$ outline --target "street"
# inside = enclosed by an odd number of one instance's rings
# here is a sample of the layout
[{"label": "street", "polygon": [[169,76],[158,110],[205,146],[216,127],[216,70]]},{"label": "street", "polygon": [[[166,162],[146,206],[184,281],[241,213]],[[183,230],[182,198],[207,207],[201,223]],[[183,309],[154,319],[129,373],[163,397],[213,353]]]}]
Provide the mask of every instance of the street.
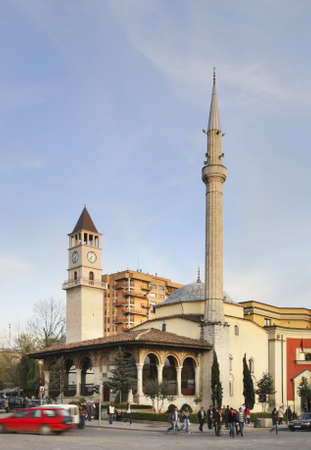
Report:
[{"label": "street", "polygon": [[136,449],[157,449],[161,448],[174,449],[200,449],[204,448],[217,449],[251,449],[256,450],[291,449],[311,449],[311,434],[307,432],[297,432],[293,433],[286,430],[281,430],[278,436],[273,435],[267,430],[249,431],[244,438],[238,437],[230,439],[227,433],[220,437],[216,437],[212,434],[195,432],[189,436],[181,432],[176,434],[156,431],[136,431],[101,428],[95,427],[88,427],[83,430],[73,430],[60,436],[53,435],[43,436],[32,434],[2,434],[0,447],[7,450],[19,450],[23,449],[40,450],[85,450],[109,448],[113,450]]}]

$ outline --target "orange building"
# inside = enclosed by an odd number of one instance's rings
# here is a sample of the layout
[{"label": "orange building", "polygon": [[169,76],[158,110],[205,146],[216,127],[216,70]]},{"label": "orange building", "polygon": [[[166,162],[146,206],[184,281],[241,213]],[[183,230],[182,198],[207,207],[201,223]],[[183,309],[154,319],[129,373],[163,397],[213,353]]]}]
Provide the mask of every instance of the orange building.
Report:
[{"label": "orange building", "polygon": [[168,296],[183,284],[176,283],[166,278],[144,273],[139,271],[126,270],[111,274],[106,274],[102,276],[102,281],[106,283],[106,289],[104,295],[104,308],[105,312],[104,319],[104,332],[106,336],[112,335],[128,329],[141,323],[149,319],[153,318],[153,312],[154,306],[165,301]]}]

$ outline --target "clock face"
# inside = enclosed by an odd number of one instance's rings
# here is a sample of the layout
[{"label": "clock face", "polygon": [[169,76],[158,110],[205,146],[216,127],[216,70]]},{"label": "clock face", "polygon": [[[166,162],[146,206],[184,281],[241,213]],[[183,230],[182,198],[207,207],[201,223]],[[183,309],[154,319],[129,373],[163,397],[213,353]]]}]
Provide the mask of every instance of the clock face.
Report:
[{"label": "clock face", "polygon": [[93,251],[89,251],[87,254],[87,258],[90,263],[94,263],[95,262],[97,258],[96,254]]},{"label": "clock face", "polygon": [[75,250],[72,254],[72,263],[74,264],[78,261],[79,257],[77,250],[76,252]]}]

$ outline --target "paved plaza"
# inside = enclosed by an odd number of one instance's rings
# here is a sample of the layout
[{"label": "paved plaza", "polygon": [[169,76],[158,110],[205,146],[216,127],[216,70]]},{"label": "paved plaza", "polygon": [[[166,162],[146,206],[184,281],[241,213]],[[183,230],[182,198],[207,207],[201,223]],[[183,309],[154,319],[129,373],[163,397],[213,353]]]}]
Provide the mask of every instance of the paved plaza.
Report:
[{"label": "paved plaza", "polygon": [[194,449],[247,449],[260,450],[289,449],[294,450],[311,449],[311,432],[299,432],[293,433],[284,429],[280,431],[278,436],[273,435],[267,430],[249,430],[244,438],[238,437],[230,439],[226,431],[222,437],[216,437],[211,433],[206,432],[202,433],[197,432],[187,435],[181,432],[175,434],[166,432],[163,425],[162,430],[149,428],[144,430],[130,429],[130,425],[122,429],[118,427],[106,428],[94,426],[87,427],[83,430],[73,430],[60,436],[53,435],[49,436],[43,436],[32,434],[2,434],[0,440],[0,448],[8,450],[80,450],[104,449],[108,448],[112,450],[151,449],[164,448],[168,450]]}]

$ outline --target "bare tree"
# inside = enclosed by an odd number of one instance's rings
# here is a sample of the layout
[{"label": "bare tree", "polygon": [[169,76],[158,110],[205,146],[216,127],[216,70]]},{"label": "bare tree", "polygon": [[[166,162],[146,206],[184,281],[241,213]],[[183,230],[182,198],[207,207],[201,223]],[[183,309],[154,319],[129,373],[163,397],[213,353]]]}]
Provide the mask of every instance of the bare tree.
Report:
[{"label": "bare tree", "polygon": [[30,336],[33,336],[36,343],[36,347],[41,348],[47,347],[59,343],[64,342],[65,334],[65,307],[63,301],[57,301],[52,298],[46,300],[42,300],[36,303],[35,304],[33,310],[34,313],[32,318],[27,323],[27,331]]}]

